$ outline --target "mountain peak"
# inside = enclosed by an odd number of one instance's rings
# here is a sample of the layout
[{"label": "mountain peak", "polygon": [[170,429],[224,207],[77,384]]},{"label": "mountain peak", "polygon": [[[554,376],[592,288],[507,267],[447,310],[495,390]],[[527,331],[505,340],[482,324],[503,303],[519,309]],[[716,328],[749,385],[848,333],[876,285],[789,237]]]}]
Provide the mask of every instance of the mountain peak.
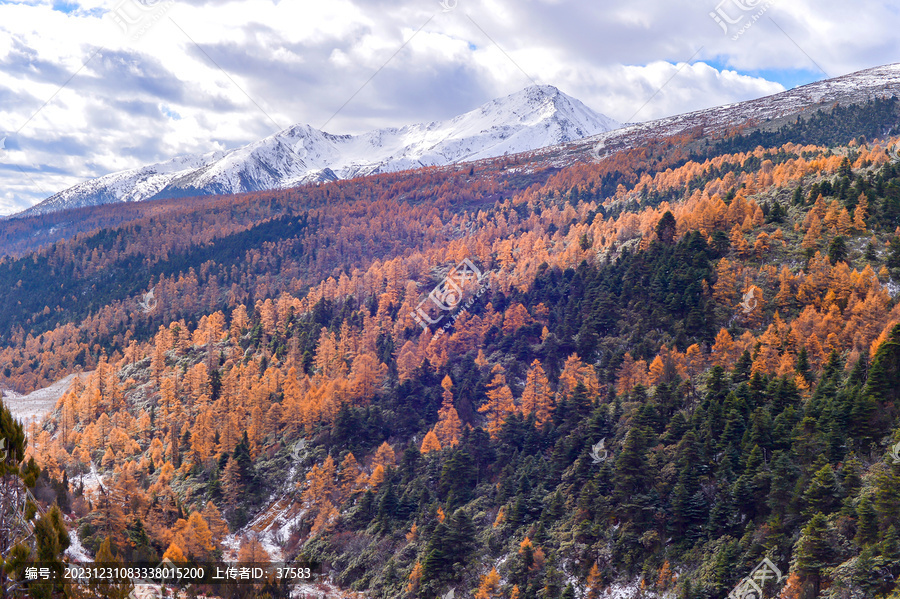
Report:
[{"label": "mountain peak", "polygon": [[531,85],[509,95],[488,102],[481,107],[482,109],[493,106],[519,108],[544,106],[559,110],[569,104],[580,103],[577,99],[567,95],[554,86],[550,85]]},{"label": "mountain peak", "polygon": [[552,85],[544,84],[545,85],[538,84],[527,86],[519,92],[510,95],[510,97],[521,95],[529,97],[543,97],[554,98],[563,93],[558,88]]}]

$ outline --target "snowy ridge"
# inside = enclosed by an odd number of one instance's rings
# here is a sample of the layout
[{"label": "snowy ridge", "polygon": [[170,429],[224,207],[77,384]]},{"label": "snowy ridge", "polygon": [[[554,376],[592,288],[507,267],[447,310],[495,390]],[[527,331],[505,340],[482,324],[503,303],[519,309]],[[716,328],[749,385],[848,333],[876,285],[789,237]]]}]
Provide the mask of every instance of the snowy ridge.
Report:
[{"label": "snowy ridge", "polygon": [[300,184],[476,160],[523,152],[569,142],[617,128],[619,124],[551,86],[532,86],[512,95],[491,101],[474,110],[448,120],[381,129],[360,135],[333,135],[305,125],[296,125],[264,139],[234,150],[177,158],[158,164],[111,174],[72,187],[19,214],[23,216],[91,205],[193,195],[226,194],[293,187]]},{"label": "snowy ridge", "polygon": [[162,163],[114,173],[81,184],[58,193],[39,204],[20,213],[22,216],[45,213],[67,208],[131,201],[138,201],[152,197],[167,186],[174,177],[189,173],[208,162],[219,159],[227,153],[219,151],[197,156],[178,157]]},{"label": "snowy ridge", "polygon": [[622,149],[637,147],[649,140],[675,135],[697,128],[702,128],[704,135],[722,134],[728,129],[747,123],[762,123],[768,120],[815,111],[821,108],[827,108],[836,103],[843,105],[866,102],[876,98],[900,96],[900,63],[865,70],[832,79],[816,82],[783,92],[754,100],[721,106],[643,123],[629,124],[614,131],[605,132],[572,145],[568,153],[582,155],[588,150],[598,158]]}]

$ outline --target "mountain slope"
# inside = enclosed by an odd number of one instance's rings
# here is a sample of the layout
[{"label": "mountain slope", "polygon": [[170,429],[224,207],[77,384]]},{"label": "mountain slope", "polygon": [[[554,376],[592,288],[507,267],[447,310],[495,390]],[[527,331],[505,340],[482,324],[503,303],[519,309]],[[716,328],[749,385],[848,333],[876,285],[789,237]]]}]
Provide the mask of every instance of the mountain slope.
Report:
[{"label": "mountain slope", "polygon": [[[573,597],[723,598],[764,562],[780,571],[764,588],[766,598],[886,597],[897,590],[900,468],[900,305],[900,162],[892,151],[900,138],[870,140],[873,105],[819,112],[807,120],[854,143],[801,144],[808,124],[783,132],[784,143],[692,160],[684,157],[686,134],[559,170],[538,168],[529,182],[520,165],[540,164],[535,156],[383,175],[295,189],[183,202],[180,209],[86,235],[0,265],[0,381],[25,393],[37,378],[93,370],[87,381],[65,396],[28,445],[43,473],[33,494],[48,506],[55,500],[76,529],[85,560],[107,542],[127,562],[181,553],[198,564],[217,551],[264,549],[273,562],[321,564],[335,595],[427,599],[449,596]],[[418,314],[441,328],[427,332],[415,321]],[[463,275],[467,258],[486,278]],[[235,596],[264,596],[247,584]],[[154,308],[142,298],[153,288]]]},{"label": "mountain slope", "polygon": [[[900,258],[881,249],[896,227],[900,168],[884,151],[900,139],[830,148],[766,148],[672,168],[651,150],[649,177],[601,203],[589,196],[608,161],[573,166],[542,187],[478,211],[455,209],[452,239],[443,239],[445,202],[422,204],[375,194],[377,211],[355,193],[316,209],[318,225],[252,246],[249,237],[221,246],[248,251],[246,268],[221,251],[189,275],[155,283],[159,307],[147,315],[150,341],[91,357],[94,375],[46,422],[37,457],[51,489],[64,467],[100,472],[110,497],[134,497],[140,513],[123,502],[130,528],[145,530],[145,541],[130,544],[126,526],[113,527],[102,510],[88,511],[62,491],[60,505],[70,501],[85,551],[95,553],[108,535],[127,561],[142,552],[158,558],[173,545],[199,562],[208,552],[189,535],[214,529],[213,546],[228,552],[255,539],[275,561],[320,563],[329,582],[379,597],[428,599],[500,588],[502,596],[528,598],[590,596],[632,596],[639,590],[656,599],[723,597],[765,558],[786,577],[769,580],[766,596],[798,597],[883,596],[895,588],[898,467],[892,464],[900,354],[900,311],[889,292]],[[215,270],[283,277],[319,248],[318,255],[355,266],[351,273],[325,280],[296,296],[269,289],[241,300],[243,289],[263,289],[248,278],[233,286]],[[440,280],[464,284],[451,327],[431,335],[412,322],[411,312]],[[91,266],[124,249],[130,230],[82,239]],[[445,272],[459,260],[447,248],[471,259],[492,280],[483,287]],[[168,316],[196,297],[219,298],[218,289],[230,289],[225,313],[191,306],[191,319]],[[394,175],[313,187],[305,193],[379,184]],[[402,252],[391,253],[363,224],[393,239],[415,240]],[[356,239],[381,261],[368,267],[346,249]],[[139,240],[172,239],[148,223]],[[106,413],[119,431],[100,436]],[[819,595],[818,586],[847,590],[845,595]],[[58,250],[55,257],[81,264],[80,256]],[[738,302],[749,286],[760,300]],[[226,208],[251,198],[220,198]],[[617,213],[616,207],[633,202],[636,212]],[[188,268],[182,257],[168,252],[168,260]],[[88,487],[83,494],[97,505],[97,491]],[[127,339],[98,318],[96,326]],[[461,169],[460,185],[476,182]]]},{"label": "mountain slope", "polygon": [[[554,161],[559,165],[567,164],[588,152],[600,157],[625,149],[639,147],[652,140],[678,135],[694,130],[701,131],[703,137],[722,135],[737,127],[747,126],[770,129],[794,120],[798,115],[809,115],[820,109],[829,109],[835,105],[863,104],[872,99],[900,96],[900,63],[867,69],[838,77],[809,84],[766,97],[715,107],[641,123],[632,124],[571,143],[562,151],[558,148],[547,148],[543,154],[558,154]],[[881,136],[889,135],[889,131],[882,131]]]},{"label": "mountain slope", "polygon": [[116,173],[83,183],[58,193],[19,215],[41,214],[63,209],[108,203],[194,195],[227,194],[292,187],[308,182],[323,181],[467,161],[518,153],[572,141],[616,128],[619,124],[550,86],[533,86],[515,94],[489,102],[477,109],[449,120],[382,129],[359,135],[333,135],[305,125],[296,125],[264,139],[234,150],[174,159],[163,163]]}]

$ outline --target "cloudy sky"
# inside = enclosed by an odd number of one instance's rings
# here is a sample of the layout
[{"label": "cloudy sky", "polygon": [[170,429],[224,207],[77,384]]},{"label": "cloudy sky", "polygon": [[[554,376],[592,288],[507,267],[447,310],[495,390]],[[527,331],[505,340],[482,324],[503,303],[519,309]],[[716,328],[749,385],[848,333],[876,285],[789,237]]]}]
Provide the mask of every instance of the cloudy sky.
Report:
[{"label": "cloudy sky", "polygon": [[552,85],[619,121],[641,121],[769,94],[818,80],[900,60],[900,10],[889,0],[628,0],[327,0],[0,0],[0,215],[18,211],[62,189],[100,175],[185,154],[237,147],[298,122],[334,133],[357,133],[376,128],[451,117],[535,83]]}]

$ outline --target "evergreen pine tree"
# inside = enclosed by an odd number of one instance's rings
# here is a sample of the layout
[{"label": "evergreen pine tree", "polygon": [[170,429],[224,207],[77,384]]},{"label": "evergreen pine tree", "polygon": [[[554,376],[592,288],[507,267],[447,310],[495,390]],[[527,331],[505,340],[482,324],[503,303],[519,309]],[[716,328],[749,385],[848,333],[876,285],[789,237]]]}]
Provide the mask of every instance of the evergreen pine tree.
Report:
[{"label": "evergreen pine tree", "polygon": [[805,507],[804,513],[808,518],[817,513],[829,514],[839,506],[841,499],[841,490],[836,476],[830,464],[826,464],[813,475],[803,496]]},{"label": "evergreen pine tree", "polygon": [[666,211],[660,219],[655,230],[658,238],[663,244],[670,245],[674,244],[674,238],[677,232],[677,226],[676,219],[670,211]]},{"label": "evergreen pine tree", "polygon": [[821,513],[816,513],[802,530],[799,538],[794,547],[794,566],[797,572],[806,579],[811,586],[814,598],[818,592],[820,582],[823,571],[831,565],[835,551],[829,538],[829,527],[826,517]]},{"label": "evergreen pine tree", "polygon": [[877,514],[873,505],[866,494],[859,499],[856,510],[857,518],[857,533],[855,539],[856,543],[861,546],[872,543],[876,540],[878,531]]},{"label": "evergreen pine tree", "polygon": [[883,403],[900,400],[900,324],[893,327],[887,337],[878,348],[872,362],[867,383],[863,391],[864,395],[873,397],[877,401]]},{"label": "evergreen pine tree", "polygon": [[753,361],[749,351],[748,350],[744,350],[734,367],[732,374],[732,380],[734,384],[737,384],[749,380]]}]

